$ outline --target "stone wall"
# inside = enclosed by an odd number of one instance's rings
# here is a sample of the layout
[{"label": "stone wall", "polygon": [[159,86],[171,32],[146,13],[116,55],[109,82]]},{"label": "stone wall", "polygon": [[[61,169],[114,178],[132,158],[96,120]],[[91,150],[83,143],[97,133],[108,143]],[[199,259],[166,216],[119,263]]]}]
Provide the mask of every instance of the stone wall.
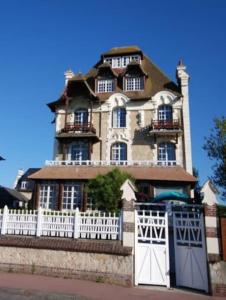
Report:
[{"label": "stone wall", "polygon": [[220,262],[210,263],[209,264],[209,271],[210,273],[212,294],[216,296],[220,296],[225,297],[226,295],[226,262],[224,261],[218,261]]},{"label": "stone wall", "polygon": [[[85,279],[103,282],[107,282],[127,286],[131,286],[133,283],[133,256],[128,252],[128,248],[123,250],[123,247],[110,242],[110,248],[109,244],[105,247],[106,242],[98,243],[92,242],[77,242],[74,248],[72,244],[71,250],[60,250],[67,248],[69,241],[66,241],[57,243],[54,238],[54,242],[53,249],[44,249],[44,245],[48,246],[45,248],[50,248],[52,242],[51,239],[46,238],[41,240],[36,238],[24,239],[20,241],[10,241],[14,238],[0,238],[0,270],[11,272],[22,272],[64,277]],[[61,247],[64,243],[65,247]]]}]

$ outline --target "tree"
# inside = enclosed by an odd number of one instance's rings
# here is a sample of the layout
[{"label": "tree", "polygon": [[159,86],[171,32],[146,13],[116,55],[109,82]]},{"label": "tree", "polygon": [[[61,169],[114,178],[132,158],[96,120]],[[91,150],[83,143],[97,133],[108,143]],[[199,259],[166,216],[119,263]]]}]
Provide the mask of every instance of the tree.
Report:
[{"label": "tree", "polygon": [[209,137],[205,138],[205,143],[203,147],[203,149],[207,151],[208,157],[213,160],[215,160],[215,163],[213,167],[213,175],[211,179],[215,185],[216,184],[220,189],[224,198],[226,198],[226,119],[223,115],[223,117],[214,119],[214,127],[211,131],[211,133]]},{"label": "tree", "polygon": [[201,204],[203,199],[203,196],[201,192],[201,187],[199,181],[199,174],[198,170],[194,167],[193,168],[193,177],[194,175],[197,179],[197,180],[194,187],[194,204]]},{"label": "tree", "polygon": [[115,168],[108,173],[104,175],[99,175],[95,178],[90,180],[87,187],[87,191],[89,195],[93,200],[95,208],[103,211],[112,212],[117,212],[121,207],[121,193],[120,189],[121,185],[126,181],[124,180],[129,179],[133,180],[131,176],[128,173],[121,171],[117,168]]}]

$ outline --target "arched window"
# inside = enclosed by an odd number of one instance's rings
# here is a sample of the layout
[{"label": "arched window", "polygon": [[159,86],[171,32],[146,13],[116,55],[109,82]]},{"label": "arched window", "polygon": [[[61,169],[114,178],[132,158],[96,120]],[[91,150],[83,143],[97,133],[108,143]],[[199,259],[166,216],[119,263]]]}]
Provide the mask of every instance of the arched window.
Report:
[{"label": "arched window", "polygon": [[117,128],[122,128],[126,127],[126,109],[123,107],[118,107],[114,109],[113,110],[112,127]]},{"label": "arched window", "polygon": [[163,142],[158,144],[158,164],[171,165],[175,165],[176,163],[175,146],[175,144],[167,142]]},{"label": "arched window", "polygon": [[116,161],[123,161],[127,160],[127,145],[124,143],[117,142],[112,145],[111,152],[111,160]]},{"label": "arched window", "polygon": [[74,116],[74,121],[75,125],[84,125],[88,123],[88,113],[87,109],[79,109],[75,111]]},{"label": "arched window", "polygon": [[172,106],[168,105],[161,105],[160,107],[159,105],[158,112],[158,120],[172,120]]}]

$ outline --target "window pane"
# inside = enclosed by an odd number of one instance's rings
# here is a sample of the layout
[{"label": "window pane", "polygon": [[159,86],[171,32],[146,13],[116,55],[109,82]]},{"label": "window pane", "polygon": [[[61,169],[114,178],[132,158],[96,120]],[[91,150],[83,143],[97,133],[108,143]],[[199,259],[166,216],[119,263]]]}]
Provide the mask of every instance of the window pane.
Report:
[{"label": "window pane", "polygon": [[97,89],[99,93],[109,92],[113,92],[114,90],[114,80],[112,79],[109,79],[105,80],[98,80],[98,89]]},{"label": "window pane", "polygon": [[127,160],[127,145],[124,143],[115,143],[114,145],[113,143],[112,150],[112,160],[120,161]]},{"label": "window pane", "polygon": [[64,185],[63,196],[63,209],[71,210],[75,210],[78,206],[80,209],[81,205],[81,184],[67,183]]},{"label": "window pane", "polygon": [[117,128],[121,128],[126,127],[126,109],[121,107],[117,108],[116,107],[113,111],[113,127]]},{"label": "window pane", "polygon": [[172,143],[160,143],[158,146],[158,160],[161,161],[174,161],[176,160],[175,151],[175,145]]},{"label": "window pane", "polygon": [[74,120],[75,124],[79,124],[77,125],[83,124],[87,124],[88,122],[88,111],[86,110],[77,110],[75,113],[75,118]]},{"label": "window pane", "polygon": [[132,91],[143,90],[144,88],[144,78],[142,77],[129,77],[125,79],[125,83],[126,83],[125,85],[126,91]]},{"label": "window pane", "polygon": [[161,120],[172,120],[172,107],[169,105],[163,105],[159,107],[158,112],[158,119]]},{"label": "window pane", "polygon": [[41,207],[45,209],[54,209],[54,206],[56,194],[56,188],[54,184],[42,184],[40,185],[39,202]]},{"label": "window pane", "polygon": [[88,160],[89,158],[88,144],[86,143],[77,143],[73,145],[72,144],[71,151],[71,160],[81,161],[82,160]]}]

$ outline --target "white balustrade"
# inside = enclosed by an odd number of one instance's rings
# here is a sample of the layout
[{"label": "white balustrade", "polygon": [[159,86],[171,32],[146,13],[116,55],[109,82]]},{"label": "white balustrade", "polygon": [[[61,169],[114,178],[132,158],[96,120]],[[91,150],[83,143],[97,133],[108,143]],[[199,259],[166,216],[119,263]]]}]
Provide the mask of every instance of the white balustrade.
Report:
[{"label": "white balustrade", "polygon": [[81,213],[78,208],[74,211],[47,211],[40,208],[38,211],[28,210],[9,210],[6,205],[3,210],[0,211],[0,229],[1,235],[31,235],[41,237],[39,236],[62,237],[71,238],[102,239],[115,240],[120,238],[121,234],[121,217],[114,214],[108,214],[96,211],[92,211]]},{"label": "white balustrade", "polygon": [[50,166],[174,166],[177,164],[175,160],[169,161],[171,160],[165,161],[158,161],[138,160],[123,160],[119,161],[113,160],[105,160],[107,161],[101,160],[100,161],[94,160],[63,160],[65,161],[59,160],[46,160],[45,165]]}]

